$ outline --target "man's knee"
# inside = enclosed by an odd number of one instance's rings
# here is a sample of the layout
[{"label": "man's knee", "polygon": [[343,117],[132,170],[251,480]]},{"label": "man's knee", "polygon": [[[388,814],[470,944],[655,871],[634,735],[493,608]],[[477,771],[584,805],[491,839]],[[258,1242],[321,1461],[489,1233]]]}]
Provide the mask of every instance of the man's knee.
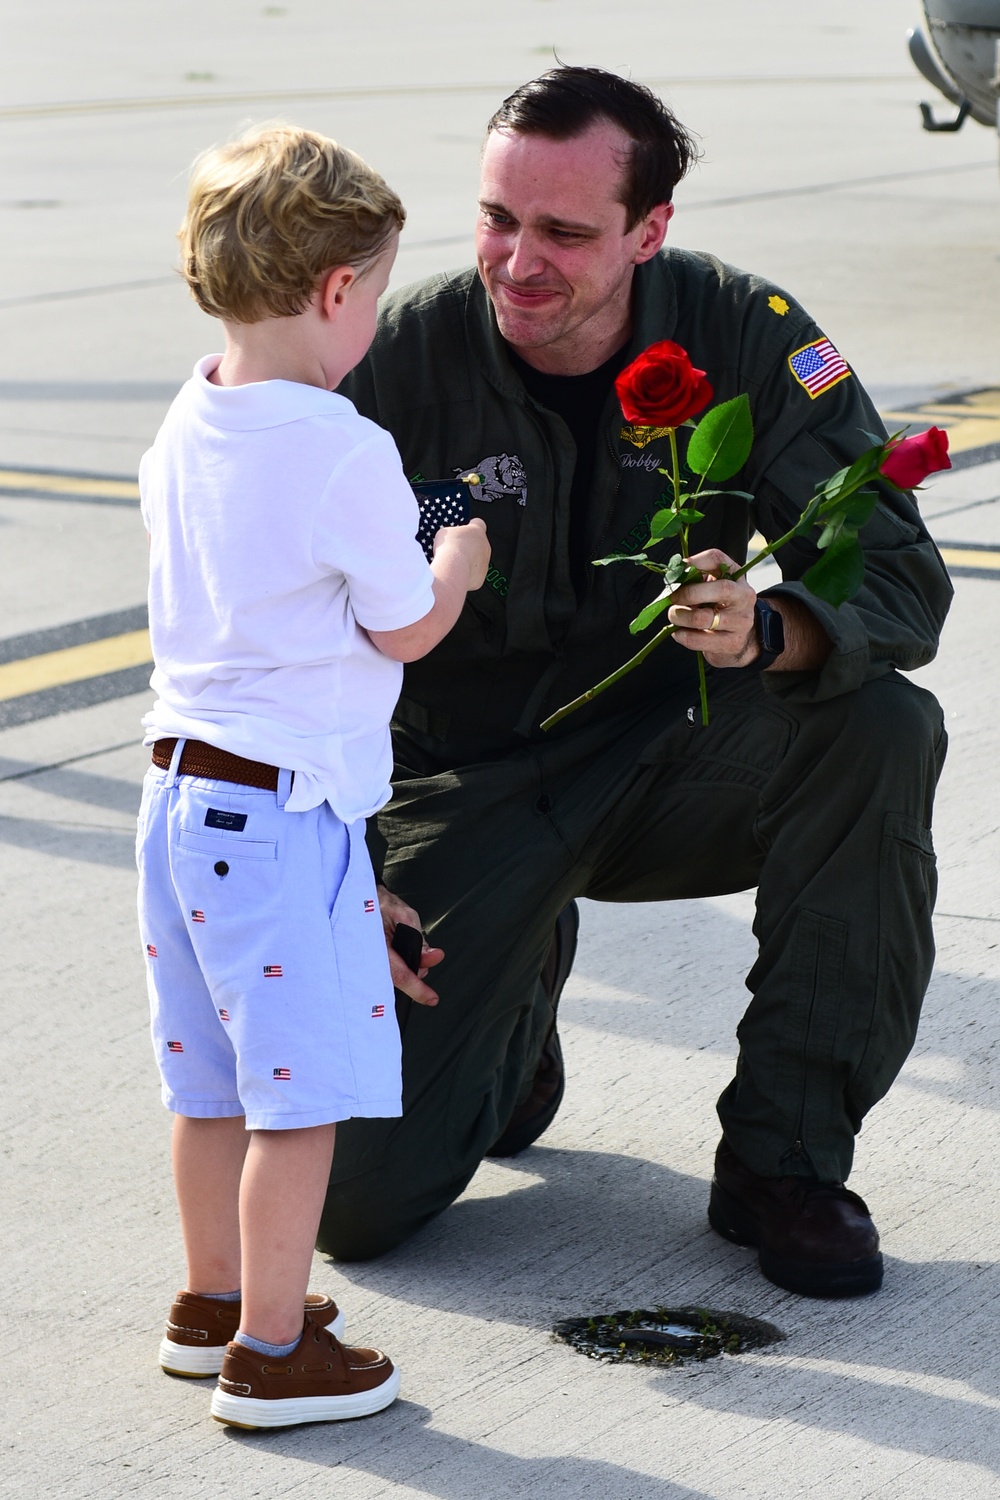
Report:
[{"label": "man's knee", "polygon": [[948,743],[941,708],[933,695],[894,672],[827,703],[803,706],[791,761],[800,765],[803,753],[810,763],[817,756],[826,764],[822,773],[840,785],[853,784],[859,796],[884,794],[927,822]]},{"label": "man's knee", "polygon": [[421,1215],[400,1210],[384,1196],[372,1191],[373,1183],[365,1191],[365,1179],[356,1179],[350,1182],[332,1184],[327,1195],[317,1237],[317,1251],[341,1261],[363,1261],[377,1258],[395,1248],[429,1220],[434,1215],[426,1212]]}]

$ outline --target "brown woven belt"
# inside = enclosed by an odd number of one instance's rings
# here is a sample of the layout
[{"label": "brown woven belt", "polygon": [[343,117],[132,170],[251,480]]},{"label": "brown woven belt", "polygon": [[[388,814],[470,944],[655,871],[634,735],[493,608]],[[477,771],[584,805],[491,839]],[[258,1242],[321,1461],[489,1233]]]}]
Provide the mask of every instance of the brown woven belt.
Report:
[{"label": "brown woven belt", "polygon": [[[243,758],[198,741],[186,740],[181,755],[177,774],[226,781],[270,791],[277,791],[279,770],[273,766]],[[169,769],[177,739],[161,739],[152,746],[152,761],[158,768]]]}]

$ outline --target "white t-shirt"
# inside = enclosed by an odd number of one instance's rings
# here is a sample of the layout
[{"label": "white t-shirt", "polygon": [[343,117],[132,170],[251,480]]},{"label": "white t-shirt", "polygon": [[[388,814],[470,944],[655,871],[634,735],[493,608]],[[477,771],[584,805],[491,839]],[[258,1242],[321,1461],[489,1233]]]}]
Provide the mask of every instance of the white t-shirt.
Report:
[{"label": "white t-shirt", "polygon": [[221,362],[218,354],[202,360],[176,398],[140,468],[141,511],[151,538],[149,608],[157,702],[144,720],[146,745],[164,737],[188,737],[296,773],[287,808],[299,812],[327,801],[344,823],[369,815],[387,802],[392,761],[388,724],[401,688],[403,668],[377,650],[361,627],[385,632],[414,624],[433,607],[432,573],[415,538],[419,511],[391,437],[335,392],[281,380],[231,387],[215,386],[206,378]]}]

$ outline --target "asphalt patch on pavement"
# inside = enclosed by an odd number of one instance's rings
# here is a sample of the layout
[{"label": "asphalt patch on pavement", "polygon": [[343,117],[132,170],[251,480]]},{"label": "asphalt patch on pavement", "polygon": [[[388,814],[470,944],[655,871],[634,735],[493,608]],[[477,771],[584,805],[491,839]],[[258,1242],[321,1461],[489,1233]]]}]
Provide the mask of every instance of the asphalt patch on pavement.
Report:
[{"label": "asphalt patch on pavement", "polygon": [[695,1306],[661,1307],[633,1310],[563,1319],[554,1326],[552,1335],[590,1358],[606,1362],[666,1366],[704,1360],[726,1354],[734,1355],[783,1341],[786,1335],[772,1323],[741,1314]]}]

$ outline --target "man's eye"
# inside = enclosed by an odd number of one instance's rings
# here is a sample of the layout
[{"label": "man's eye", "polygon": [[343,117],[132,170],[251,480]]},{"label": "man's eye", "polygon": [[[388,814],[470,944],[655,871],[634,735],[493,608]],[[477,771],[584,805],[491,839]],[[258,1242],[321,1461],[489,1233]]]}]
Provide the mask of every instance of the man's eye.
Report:
[{"label": "man's eye", "polygon": [[484,209],[482,212],[484,218],[491,227],[498,228],[504,228],[509,227],[512,222],[509,217],[497,212]]}]

